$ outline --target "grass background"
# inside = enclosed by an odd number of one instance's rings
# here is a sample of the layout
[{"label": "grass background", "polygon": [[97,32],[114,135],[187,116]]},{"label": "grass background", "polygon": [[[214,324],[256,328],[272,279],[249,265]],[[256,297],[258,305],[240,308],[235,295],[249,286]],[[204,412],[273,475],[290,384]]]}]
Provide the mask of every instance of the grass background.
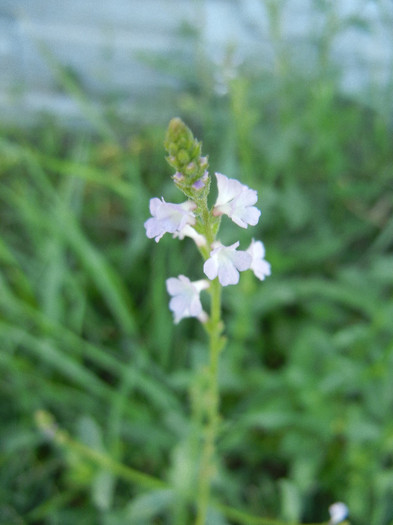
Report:
[{"label": "grass background", "polygon": [[[203,142],[212,170],[220,171],[258,190],[261,221],[255,229],[238,232],[229,222],[223,224],[223,238],[247,244],[252,236],[264,240],[273,274],[264,284],[244,273],[238,286],[224,289],[224,313],[229,343],[222,359],[220,380],[223,426],[218,445],[222,460],[215,490],[218,500],[246,513],[239,517],[217,506],[211,511],[210,524],[265,523],[251,517],[273,517],[290,522],[327,520],[327,506],[338,499],[349,504],[352,524],[393,524],[393,376],[392,133],[390,115],[381,93],[373,92],[374,107],[340,94],[338,73],[327,59],[326,46],[319,46],[319,68],[306,75],[284,54],[277,53],[277,67],[273,73],[244,64],[217,94],[216,70],[206,57],[195,56],[195,72],[182,76],[182,88],[176,93],[158,93],[157,105],[165,105],[165,112],[181,116]],[[154,123],[124,123],[112,109],[97,114],[69,77],[65,85],[79,101],[91,126],[66,131],[52,119],[44,119],[28,130],[4,125],[0,136],[0,183],[1,215],[0,266],[1,415],[0,524],[171,524],[180,521],[178,507],[192,475],[190,404],[198,390],[198,371],[206,358],[205,335],[194,319],[172,325],[164,279],[182,273],[197,279],[203,275],[191,240],[180,242],[164,237],[158,246],[144,235],[150,197],[161,196],[178,203],[182,197],[172,185],[162,149],[167,118],[158,113]],[[52,413],[61,429],[96,453],[95,459],[69,440],[58,447],[37,428],[34,416],[39,409]],[[165,481],[163,486],[139,478],[133,470],[121,471],[116,462]]]}]

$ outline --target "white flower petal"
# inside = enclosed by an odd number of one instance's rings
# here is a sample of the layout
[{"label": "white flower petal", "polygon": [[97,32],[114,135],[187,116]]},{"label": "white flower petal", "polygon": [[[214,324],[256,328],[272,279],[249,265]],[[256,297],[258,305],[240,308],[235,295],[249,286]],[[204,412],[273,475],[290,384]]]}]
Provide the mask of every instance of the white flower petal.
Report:
[{"label": "white flower petal", "polygon": [[251,257],[251,261],[250,268],[258,279],[263,280],[266,278],[264,277],[271,275],[271,267],[269,263],[264,259],[265,251],[264,244],[260,241],[255,241],[253,238],[249,247],[246,251]]},{"label": "white flower petal", "polygon": [[252,261],[252,258],[250,254],[249,254],[245,251],[235,251],[232,257],[232,261],[236,268],[240,271],[244,271],[249,269]]},{"label": "white flower petal", "polygon": [[199,295],[201,290],[205,289],[210,285],[207,281],[203,280],[192,282],[186,277],[180,274],[178,278],[171,278],[167,279],[166,284],[168,293],[172,296],[169,303],[169,307],[174,315],[174,322],[177,324],[182,318],[189,317],[198,317],[203,323],[207,318],[206,314],[203,310]]},{"label": "white flower petal", "polygon": [[218,277],[220,282],[222,286],[234,285],[239,282],[239,273],[238,271],[230,259],[229,258],[222,261],[218,269]]},{"label": "white flower petal", "polygon": [[185,236],[192,238],[197,246],[200,247],[206,245],[207,242],[205,237],[201,234],[198,233],[193,227],[188,224],[186,224],[180,231],[175,233],[173,237],[177,237],[181,240],[183,240]]},{"label": "white flower petal", "polygon": [[221,206],[226,204],[236,197],[241,193],[243,185],[235,179],[230,179],[224,175],[216,172],[215,175],[216,175],[218,190],[218,196],[216,202],[215,207]]},{"label": "white flower petal", "polygon": [[239,242],[237,242],[232,245],[227,247],[217,242],[210,254],[210,258],[204,263],[204,272],[207,277],[212,280],[218,276],[218,278],[222,286],[237,284],[239,280],[239,271],[243,271],[249,269],[251,262],[251,256],[247,253],[243,251],[237,251],[237,247],[239,246]]},{"label": "white flower petal", "polygon": [[347,517],[349,512],[348,509],[347,505],[341,502],[336,502],[329,506],[330,520],[329,524],[330,523],[331,525],[335,525],[341,522]]},{"label": "white flower petal", "polygon": [[179,294],[181,293],[184,287],[183,283],[183,279],[189,279],[184,277],[186,276],[180,275],[179,278],[169,278],[166,280],[166,284],[167,290],[170,295],[174,295]]},{"label": "white flower petal", "polygon": [[146,231],[147,238],[155,238],[157,243],[165,233],[174,233],[179,232],[187,225],[191,225],[195,224],[195,217],[192,211],[197,205],[191,201],[187,201],[181,204],[166,203],[164,199],[152,198],[149,206],[152,216],[144,224]]},{"label": "white flower petal", "polygon": [[250,225],[255,225],[259,222],[260,212],[257,208],[253,206],[257,201],[257,192],[240,183],[235,179],[230,179],[221,173],[216,173],[218,189],[218,196],[213,209],[213,214],[217,216],[224,214],[228,215],[239,227],[246,228]]},{"label": "white flower petal", "polygon": [[211,280],[215,279],[217,277],[218,273],[218,263],[216,259],[212,257],[211,257],[204,263],[203,270],[206,276]]}]

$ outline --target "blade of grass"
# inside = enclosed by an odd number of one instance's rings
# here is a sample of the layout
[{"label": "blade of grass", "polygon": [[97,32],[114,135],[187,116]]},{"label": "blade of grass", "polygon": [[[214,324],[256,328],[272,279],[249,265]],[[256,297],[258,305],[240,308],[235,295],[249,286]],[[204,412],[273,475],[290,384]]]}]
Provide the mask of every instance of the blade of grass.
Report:
[{"label": "blade of grass", "polygon": [[[145,394],[148,400],[161,410],[166,410],[170,408],[179,412],[183,410],[182,406],[177,398],[163,382],[158,382],[156,378],[150,377],[138,367],[128,365],[114,357],[117,353],[113,348],[101,347],[88,342],[62,325],[46,316],[39,310],[21,301],[13,295],[0,276],[0,307],[3,306],[3,310],[17,320],[19,326],[31,327],[31,323],[44,334],[51,337],[55,345],[67,352],[67,348],[72,348],[77,355],[86,359],[90,359],[95,365],[112,374],[126,384],[131,380],[133,385]],[[146,353],[141,343],[136,343],[139,352]]]}]

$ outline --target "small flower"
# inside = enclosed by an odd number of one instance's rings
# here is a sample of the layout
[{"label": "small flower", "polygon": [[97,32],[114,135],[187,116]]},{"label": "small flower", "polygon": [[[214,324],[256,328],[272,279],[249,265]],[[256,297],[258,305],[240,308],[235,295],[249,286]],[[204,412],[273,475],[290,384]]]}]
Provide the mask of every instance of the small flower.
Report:
[{"label": "small flower", "polygon": [[329,506],[330,519],[329,524],[331,525],[335,525],[343,521],[348,515],[349,511],[347,505],[341,502],[336,502]]},{"label": "small flower", "polygon": [[224,214],[228,215],[238,226],[245,228],[249,225],[257,225],[261,213],[254,205],[257,201],[257,192],[240,183],[235,179],[230,179],[224,175],[219,173],[215,173],[217,179],[218,189],[218,196],[212,213],[217,216]]},{"label": "small flower", "polygon": [[183,182],[185,178],[183,174],[179,172],[176,172],[173,176],[174,181],[177,182]]},{"label": "small flower", "polygon": [[208,160],[207,156],[202,157],[201,155],[200,160],[200,164],[201,168],[207,168],[208,166]]},{"label": "small flower", "polygon": [[215,279],[217,276],[222,286],[233,285],[238,283],[239,279],[239,272],[249,269],[252,259],[251,255],[244,251],[238,251],[236,250],[239,245],[239,241],[228,247],[227,247],[218,242],[214,244],[214,249],[210,252],[210,257],[204,264],[204,268],[203,269],[206,276],[211,280]]},{"label": "small flower", "polygon": [[208,173],[209,172],[205,171],[204,175],[197,180],[192,186],[195,190],[200,190],[204,188],[208,179]]},{"label": "small flower", "polygon": [[254,273],[256,277],[262,281],[267,276],[271,275],[271,268],[270,264],[264,259],[265,255],[265,249],[263,243],[260,241],[255,241],[253,238],[250,245],[246,251],[252,258],[250,268]]},{"label": "small flower", "polygon": [[191,225],[195,224],[195,217],[192,211],[196,208],[196,204],[191,201],[187,201],[181,204],[166,203],[164,199],[152,198],[150,201],[150,211],[152,215],[144,224],[146,231],[147,238],[154,238],[157,243],[165,233],[172,233],[180,232],[187,224]]},{"label": "small flower", "polygon": [[170,278],[166,280],[167,291],[172,297],[169,304],[170,309],[174,315],[174,322],[177,324],[182,318],[191,317],[197,317],[201,322],[205,322],[207,319],[207,314],[203,311],[199,295],[202,290],[209,287],[208,281],[202,280],[191,282],[190,279],[183,275],[179,275],[179,278]]}]

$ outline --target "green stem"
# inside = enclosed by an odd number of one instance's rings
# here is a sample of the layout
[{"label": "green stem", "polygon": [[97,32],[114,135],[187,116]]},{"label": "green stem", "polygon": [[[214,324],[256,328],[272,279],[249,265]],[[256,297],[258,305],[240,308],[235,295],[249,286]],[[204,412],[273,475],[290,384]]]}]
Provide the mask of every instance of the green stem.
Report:
[{"label": "green stem", "polygon": [[160,489],[168,487],[166,483],[156,478],[126,466],[114,460],[106,454],[100,451],[93,449],[82,443],[71,438],[67,432],[58,428],[53,417],[50,413],[41,410],[36,412],[35,416],[37,424],[47,436],[51,438],[58,444],[76,453],[80,456],[90,460],[101,467],[129,482],[135,484],[142,486],[148,489]]},{"label": "green stem", "polygon": [[195,525],[204,525],[206,521],[207,511],[209,503],[212,481],[215,471],[215,461],[216,441],[219,425],[219,401],[218,372],[219,356],[223,346],[223,340],[221,336],[223,325],[221,319],[221,286],[217,278],[211,284],[210,290],[211,298],[211,315],[208,328],[210,341],[209,346],[210,353],[209,358],[209,363],[207,371],[207,390],[204,398],[205,408],[205,416],[206,420],[203,435],[204,440],[199,473],[197,497],[197,513]]}]

